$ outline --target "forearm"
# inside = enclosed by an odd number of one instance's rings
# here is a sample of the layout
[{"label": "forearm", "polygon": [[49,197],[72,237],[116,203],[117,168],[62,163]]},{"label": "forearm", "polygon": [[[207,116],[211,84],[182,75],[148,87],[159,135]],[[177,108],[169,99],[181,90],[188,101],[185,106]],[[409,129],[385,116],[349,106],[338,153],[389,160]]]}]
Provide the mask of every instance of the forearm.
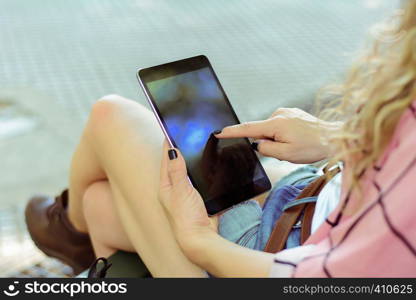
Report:
[{"label": "forearm", "polygon": [[189,258],[196,264],[207,271],[211,274],[217,277],[268,277],[273,261],[274,254],[257,251],[242,247],[227,240],[218,235],[213,233],[199,239],[198,244],[193,246],[193,248],[190,252]]}]

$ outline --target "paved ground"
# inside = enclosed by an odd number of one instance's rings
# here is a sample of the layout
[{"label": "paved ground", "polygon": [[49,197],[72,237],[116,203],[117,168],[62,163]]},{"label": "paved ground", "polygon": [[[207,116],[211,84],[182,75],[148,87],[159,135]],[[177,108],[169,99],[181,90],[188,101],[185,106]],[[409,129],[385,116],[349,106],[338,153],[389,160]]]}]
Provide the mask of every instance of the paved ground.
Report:
[{"label": "paved ground", "polygon": [[11,107],[14,114],[31,120],[37,125],[34,129],[16,136],[0,139],[0,277],[12,273],[10,262],[26,262],[41,257],[34,254],[32,244],[27,241],[22,216],[22,208],[28,196],[34,192],[55,193],[67,185],[68,162],[92,103],[100,96],[111,93],[119,93],[145,104],[144,98],[135,79],[135,69],[204,53],[209,57],[241,120],[262,118],[279,106],[310,107],[316,88],[340,78],[353,53],[363,41],[370,24],[385,17],[385,11],[391,9],[393,0],[258,0],[213,0],[207,1],[129,0],[123,1],[111,0],[45,0],[41,1],[3,0],[0,4],[0,127],[2,107]]}]

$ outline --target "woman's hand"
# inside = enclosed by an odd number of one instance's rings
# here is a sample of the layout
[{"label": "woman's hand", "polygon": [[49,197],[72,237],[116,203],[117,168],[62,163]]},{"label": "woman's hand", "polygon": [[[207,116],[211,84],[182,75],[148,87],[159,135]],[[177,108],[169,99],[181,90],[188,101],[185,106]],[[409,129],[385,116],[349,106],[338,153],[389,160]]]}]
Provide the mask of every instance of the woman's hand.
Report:
[{"label": "woman's hand", "polygon": [[[273,261],[274,254],[252,250],[233,243],[221,237],[217,232],[217,226],[214,218],[209,218],[200,194],[194,188],[188,178],[184,159],[177,149],[169,149],[168,142],[164,142],[160,181],[160,200],[166,210],[176,238],[185,255],[194,263],[215,276],[220,277],[268,277]],[[287,266],[283,265],[282,270],[275,270],[275,274],[282,276],[290,276],[291,272],[287,271]]]},{"label": "woman's hand", "polygon": [[257,139],[252,145],[259,153],[265,156],[275,157],[280,160],[284,160],[296,163],[312,163],[329,157],[333,150],[328,142],[327,144],[324,139],[329,132],[339,129],[343,125],[339,122],[332,123],[321,120],[297,108],[282,108],[275,111],[269,119],[262,121],[255,121],[227,127],[224,128],[221,133],[215,135],[218,138],[230,138],[245,137]]},{"label": "woman's hand", "polygon": [[176,238],[180,246],[188,258],[192,259],[193,251],[196,247],[196,243],[208,236],[217,235],[217,224],[215,218],[209,218],[205,206],[201,197],[197,190],[193,187],[187,176],[187,171],[184,159],[180,152],[176,149],[170,149],[166,140],[164,141],[160,179],[160,185],[159,194],[161,202],[166,210]]}]

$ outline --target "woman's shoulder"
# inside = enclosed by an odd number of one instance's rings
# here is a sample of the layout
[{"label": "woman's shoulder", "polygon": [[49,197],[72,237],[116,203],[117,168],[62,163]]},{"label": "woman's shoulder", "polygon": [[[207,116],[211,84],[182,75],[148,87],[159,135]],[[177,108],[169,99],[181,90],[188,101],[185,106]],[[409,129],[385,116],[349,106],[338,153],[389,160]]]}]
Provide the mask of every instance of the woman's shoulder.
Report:
[{"label": "woman's shoulder", "polygon": [[[398,123],[389,144],[381,157],[376,164],[376,169],[381,168],[391,160],[391,156],[395,153],[406,151],[409,154],[405,156],[413,155],[414,149],[416,145],[416,100],[411,103],[408,109],[406,109]],[[396,166],[399,167],[400,165],[399,161],[396,161]]]},{"label": "woman's shoulder", "polygon": [[403,189],[409,190],[413,187],[400,184],[403,181],[414,180],[416,183],[416,101],[414,101],[404,113],[397,126],[394,134],[389,145],[381,159],[379,160],[374,169],[375,172],[374,181],[381,189],[386,190],[400,187],[402,190],[399,192],[403,192]]},{"label": "woman's shoulder", "polygon": [[416,132],[416,100],[410,104],[410,105],[408,109],[404,112],[402,117],[399,122],[396,129],[395,134],[399,139],[400,140],[406,139],[410,137],[414,137]]}]

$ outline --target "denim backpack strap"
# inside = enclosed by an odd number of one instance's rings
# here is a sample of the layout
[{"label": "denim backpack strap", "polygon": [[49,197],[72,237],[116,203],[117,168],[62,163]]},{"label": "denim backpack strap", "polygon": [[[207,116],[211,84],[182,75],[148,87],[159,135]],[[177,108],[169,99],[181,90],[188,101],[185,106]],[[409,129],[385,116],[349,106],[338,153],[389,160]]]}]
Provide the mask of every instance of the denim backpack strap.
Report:
[{"label": "denim backpack strap", "polygon": [[275,187],[271,192],[268,197],[264,204],[262,209],[262,213],[261,222],[259,227],[258,236],[256,242],[256,249],[260,250],[264,249],[275,226],[276,222],[284,211],[288,204],[295,200],[302,191],[306,185],[285,185],[283,186]]},{"label": "denim backpack strap", "polygon": [[285,211],[291,207],[295,206],[299,206],[301,204],[305,204],[301,213],[296,222],[292,228],[290,232],[285,245],[285,249],[286,249],[298,246],[304,243],[311,233],[312,219],[313,219],[316,203],[318,196],[312,196],[299,199],[295,199],[284,206],[283,211]]},{"label": "denim backpack strap", "polygon": [[299,205],[291,205],[281,214],[275,225],[264,250],[266,252],[275,253],[284,249],[288,238],[291,232],[293,227],[302,216],[301,241],[302,244],[309,237],[311,224],[315,206],[315,203],[310,201],[301,201],[301,199],[309,198],[317,196],[327,182],[340,171],[338,167],[319,177],[316,179],[303,189],[294,202],[298,200]]},{"label": "denim backpack strap", "polygon": [[294,226],[306,205],[306,202],[298,205],[288,208],[280,217],[277,221],[264,250],[266,252],[275,253],[280,251],[284,249],[290,233],[291,233],[293,226]]}]

